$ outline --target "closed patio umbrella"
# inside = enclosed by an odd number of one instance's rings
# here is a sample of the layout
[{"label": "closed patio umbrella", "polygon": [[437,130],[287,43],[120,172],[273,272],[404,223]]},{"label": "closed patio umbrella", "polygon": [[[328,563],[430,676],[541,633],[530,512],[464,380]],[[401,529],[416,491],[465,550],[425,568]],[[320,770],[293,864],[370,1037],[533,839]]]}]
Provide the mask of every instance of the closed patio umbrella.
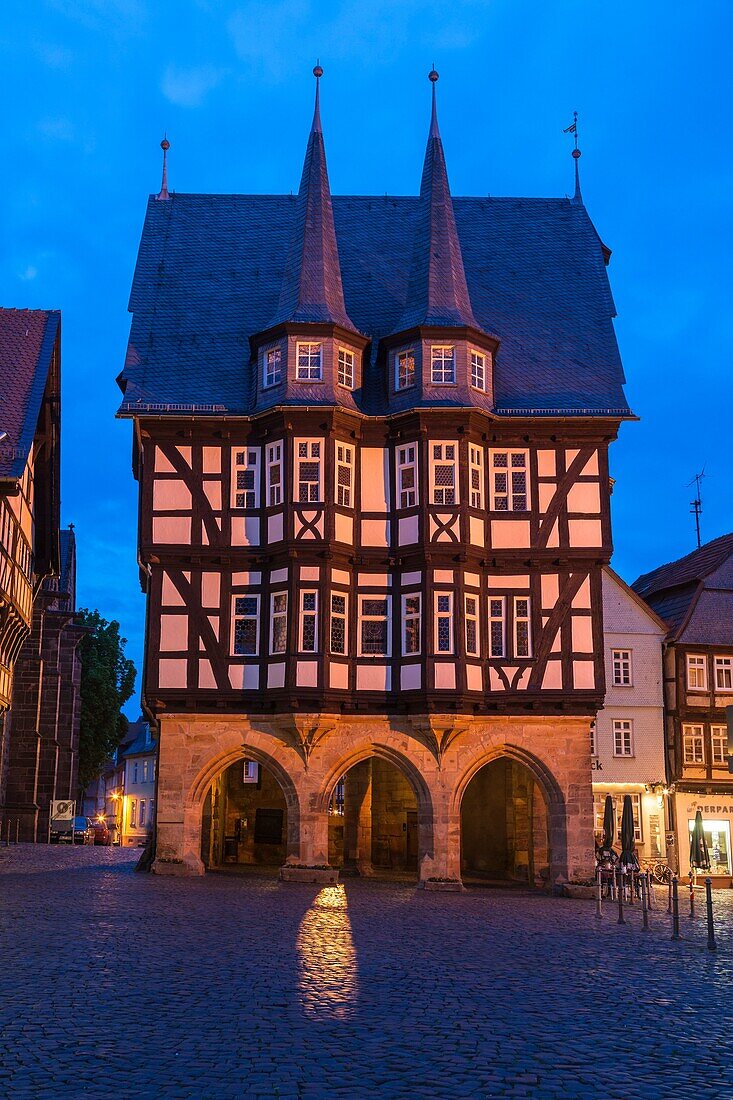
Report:
[{"label": "closed patio umbrella", "polygon": [[615,818],[614,801],[610,794],[605,798],[603,825],[603,847],[611,849],[615,840],[616,826]]},{"label": "closed patio umbrella", "polygon": [[704,870],[710,870],[710,862],[709,855],[704,833],[702,814],[699,808],[696,813],[695,822],[691,836],[690,853],[690,867]]},{"label": "closed patio umbrella", "polygon": [[622,849],[621,858],[621,863],[626,867],[636,867],[634,852],[635,845],[633,809],[631,795],[624,795],[621,828],[621,845]]}]

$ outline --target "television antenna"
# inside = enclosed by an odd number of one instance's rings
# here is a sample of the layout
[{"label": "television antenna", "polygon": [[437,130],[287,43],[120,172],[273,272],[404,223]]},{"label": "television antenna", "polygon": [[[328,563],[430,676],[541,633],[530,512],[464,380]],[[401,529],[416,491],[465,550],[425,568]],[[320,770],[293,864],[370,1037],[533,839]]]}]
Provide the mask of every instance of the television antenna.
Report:
[{"label": "television antenna", "polygon": [[705,476],[705,468],[703,467],[702,471],[696,474],[688,485],[689,488],[694,484],[696,488],[695,498],[691,503],[690,511],[695,517],[697,544],[698,550],[701,546],[701,538],[700,517],[702,512],[701,483]]}]

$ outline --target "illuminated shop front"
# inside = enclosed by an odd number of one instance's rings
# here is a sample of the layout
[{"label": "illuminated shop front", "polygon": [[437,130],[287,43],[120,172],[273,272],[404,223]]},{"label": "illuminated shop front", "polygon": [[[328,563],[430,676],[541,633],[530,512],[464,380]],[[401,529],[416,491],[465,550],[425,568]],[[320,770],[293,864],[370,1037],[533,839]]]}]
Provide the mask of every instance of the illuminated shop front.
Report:
[{"label": "illuminated shop front", "polygon": [[733,875],[733,867],[731,851],[731,834],[733,827],[733,792],[723,794],[677,793],[676,798],[677,829],[679,840],[680,874],[685,875],[690,871],[690,839],[697,811],[701,810],[703,821],[703,828],[711,866],[708,873],[712,876],[730,879]]},{"label": "illuminated shop front", "polygon": [[662,784],[633,784],[597,783],[593,782],[595,835],[602,836],[606,796],[610,795],[614,802],[617,825],[616,847],[620,847],[620,832],[624,797],[627,793],[631,798],[634,820],[635,840],[640,860],[662,860],[666,855],[665,832],[667,791]]}]

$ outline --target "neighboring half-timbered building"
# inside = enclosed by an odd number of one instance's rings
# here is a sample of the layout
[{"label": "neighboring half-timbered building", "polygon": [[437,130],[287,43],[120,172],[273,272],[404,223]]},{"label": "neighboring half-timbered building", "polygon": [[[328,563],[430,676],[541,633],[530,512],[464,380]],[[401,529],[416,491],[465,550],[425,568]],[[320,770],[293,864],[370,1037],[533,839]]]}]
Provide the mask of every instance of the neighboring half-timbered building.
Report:
[{"label": "neighboring half-timbered building", "polygon": [[292,863],[418,868],[421,879],[508,876],[546,882],[586,876],[594,860],[589,725],[605,695],[600,571],[611,555],[608,449],[628,411],[612,321],[614,309],[605,269],[608,257],[577,191],[572,199],[451,198],[435,107],[434,73],[433,108],[419,197],[330,197],[318,97],[298,196],[171,195],[165,184],[148,206],[130,302],[133,318],[119,415],[134,420],[134,473],[140,484],[139,558],[148,607],[143,703],[160,727],[156,869],[200,871],[209,863],[287,859]]}]

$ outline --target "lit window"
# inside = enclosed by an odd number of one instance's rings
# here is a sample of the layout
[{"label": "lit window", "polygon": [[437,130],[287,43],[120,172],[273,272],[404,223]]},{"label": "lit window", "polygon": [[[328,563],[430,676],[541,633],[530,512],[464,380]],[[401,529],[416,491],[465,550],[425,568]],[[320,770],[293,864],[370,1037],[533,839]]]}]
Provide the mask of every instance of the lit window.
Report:
[{"label": "lit window", "polygon": [[432,346],[431,351],[431,379],[434,384],[455,384],[455,349],[451,346]]},{"label": "lit window", "polygon": [[303,590],[300,595],[300,651],[305,652],[317,652],[317,638],[318,632],[317,627],[318,595],[316,590]]},{"label": "lit window", "polygon": [[623,649],[614,649],[612,652],[612,662],[613,670],[612,681],[614,686],[631,686],[632,682],[631,650]]},{"label": "lit window", "polygon": [[613,720],[614,754],[615,757],[630,757],[634,755],[633,748],[633,724],[631,720]]},{"label": "lit window", "polygon": [[685,764],[694,764],[703,765],[705,761],[703,727],[702,725],[685,725],[683,728],[683,755]]},{"label": "lit window", "polygon": [[530,601],[528,597],[514,597],[514,657],[531,657],[530,607]]},{"label": "lit window", "polygon": [[402,595],[402,622],[403,636],[402,651],[404,655],[412,655],[419,654],[421,650],[421,595],[417,593]]},{"label": "lit window", "polygon": [[322,441],[296,440],[295,445],[297,503],[322,503]]},{"label": "lit window", "polygon": [[353,508],[353,481],[354,459],[354,447],[337,441],[336,446],[335,491],[335,500],[338,507]]},{"label": "lit window", "polygon": [[271,609],[270,652],[274,654],[286,653],[287,640],[287,592],[271,594]]},{"label": "lit window", "polygon": [[592,720],[590,723],[590,753],[591,757],[597,757],[597,730],[596,721]]},{"label": "lit window", "polygon": [[320,380],[322,376],[322,347],[320,343],[297,343],[297,357],[296,378],[303,381],[314,380]]},{"label": "lit window", "polygon": [[479,656],[479,635],[478,612],[478,597],[471,595],[465,595],[464,599],[465,621],[465,644],[467,656]]},{"label": "lit window", "polygon": [[267,465],[266,475],[267,479],[267,505],[271,507],[281,505],[283,498],[283,441],[278,442],[268,445],[266,449]]},{"label": "lit window", "polygon": [[260,447],[248,447],[244,449],[234,449],[232,453],[233,457],[232,472],[232,507],[239,509],[251,510],[259,507],[259,487]]},{"label": "lit window", "polygon": [[528,507],[527,451],[490,451],[491,479],[491,509],[497,511],[526,511]]},{"label": "lit window", "polygon": [[714,656],[716,690],[721,691],[729,691],[733,690],[733,657]]},{"label": "lit window", "polygon": [[727,728],[724,726],[718,726],[712,725],[711,730],[712,760],[713,766],[723,766],[727,765]]},{"label": "lit window", "polygon": [[489,639],[490,657],[495,658],[504,657],[506,652],[505,633],[505,597],[489,597]]},{"label": "lit window", "polygon": [[265,350],[263,361],[263,384],[265,388],[275,385],[281,382],[282,378],[282,349],[278,346]]},{"label": "lit window", "polygon": [[142,763],[142,782],[147,784],[148,780],[148,761],[144,760]]},{"label": "lit window", "polygon": [[483,448],[469,444],[469,468],[470,502],[472,508],[483,510],[484,506],[484,455]]},{"label": "lit window", "polygon": [[[610,792],[594,789],[595,832],[603,833],[606,800],[608,794],[610,793],[614,807],[614,815],[616,823],[616,839],[620,839],[622,815],[624,798]],[[641,811],[641,794],[633,793],[629,795],[631,799],[634,827],[634,839],[637,844],[643,841]]]},{"label": "lit window", "polygon": [[398,447],[397,454],[397,476],[399,503],[401,509],[414,507],[419,503],[418,490],[417,459],[417,444],[414,443],[403,447]]},{"label": "lit window", "polygon": [[259,614],[260,598],[257,594],[249,596],[235,596],[233,601],[234,605],[233,641],[232,654],[239,656],[256,656],[259,651]]},{"label": "lit window", "polygon": [[707,690],[707,677],[706,658],[702,655],[687,654],[687,685],[690,690]]},{"label": "lit window", "polygon": [[409,388],[415,384],[416,377],[415,366],[415,358],[413,350],[407,350],[398,353],[395,357],[395,388],[398,390]]},{"label": "lit window", "polygon": [[389,597],[360,596],[360,649],[361,655],[372,655],[389,656]]},{"label": "lit window", "polygon": [[354,353],[347,349],[339,348],[338,353],[338,384],[350,390],[354,388]]},{"label": "lit window", "polygon": [[457,461],[458,445],[454,443],[430,443],[431,463],[431,504],[454,506],[458,503],[457,474]]},{"label": "lit window", "polygon": [[438,654],[453,654],[453,595],[449,593],[435,593],[435,649]]},{"label": "lit window", "polygon": [[471,383],[472,387],[478,390],[485,391],[486,387],[486,360],[484,355],[476,351],[471,351],[470,357],[471,373]]},{"label": "lit window", "polygon": [[130,803],[130,807],[129,824],[132,829],[137,827],[137,799],[131,799]]},{"label": "lit window", "polygon": [[140,803],[140,816],[139,820],[140,828],[144,828],[146,823],[146,817],[145,819],[146,809],[146,800],[141,798]]},{"label": "lit window", "polygon": [[243,763],[243,773],[242,780],[244,784],[257,784],[259,780],[259,764],[251,760],[245,759]]},{"label": "lit window", "polygon": [[331,597],[330,649],[333,654],[343,655],[347,654],[347,595],[334,592]]}]

